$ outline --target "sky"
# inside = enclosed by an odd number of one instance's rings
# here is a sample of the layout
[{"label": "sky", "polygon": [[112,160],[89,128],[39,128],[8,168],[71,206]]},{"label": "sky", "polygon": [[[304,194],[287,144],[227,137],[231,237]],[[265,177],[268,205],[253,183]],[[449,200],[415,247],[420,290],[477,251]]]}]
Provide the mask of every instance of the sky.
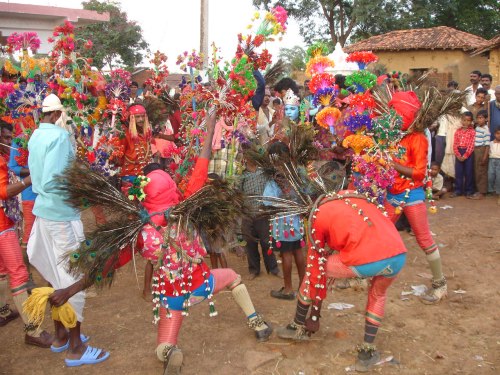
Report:
[{"label": "sky", "polygon": [[[178,71],[175,64],[177,56],[185,51],[190,52],[194,49],[199,50],[200,0],[123,0],[119,2],[123,10],[127,12],[129,19],[137,22],[142,27],[144,39],[149,43],[151,52],[159,50],[168,56],[168,65],[171,72]],[[251,0],[209,0],[209,30],[208,35],[209,47],[213,41],[221,50],[221,54],[224,60],[229,60],[233,57],[237,44],[237,33],[248,33],[247,27],[255,11]],[[289,19],[287,32],[282,41],[268,42],[266,47],[273,56],[275,62],[280,47],[291,48],[297,45],[303,46],[303,40],[299,32],[298,24],[293,20]],[[81,8],[81,0],[15,0],[10,2],[64,7],[71,8]]]}]

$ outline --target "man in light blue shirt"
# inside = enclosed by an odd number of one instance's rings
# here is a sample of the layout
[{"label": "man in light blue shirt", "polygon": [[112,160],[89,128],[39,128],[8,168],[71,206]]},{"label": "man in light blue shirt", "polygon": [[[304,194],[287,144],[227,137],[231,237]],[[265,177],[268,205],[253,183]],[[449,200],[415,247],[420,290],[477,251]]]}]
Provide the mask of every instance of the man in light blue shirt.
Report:
[{"label": "man in light blue shirt", "polygon": [[53,306],[60,306],[67,302],[73,307],[77,318],[76,327],[70,328],[68,332],[61,322],[55,320],[55,339],[51,347],[52,352],[66,351],[66,366],[78,366],[84,364],[93,364],[101,362],[109,357],[109,353],[84,345],[89,338],[80,334],[80,326],[83,319],[83,310],[85,302],[85,295],[83,291],[86,286],[85,278],[76,277],[67,271],[67,265],[63,257],[66,253],[78,249],[84,238],[83,225],[80,219],[80,214],[65,202],[65,196],[58,186],[57,179],[75,156],[69,133],[61,127],[55,125],[61,116],[63,107],[58,97],[50,93],[42,103],[43,116],[39,128],[35,130],[28,144],[29,155],[28,164],[31,175],[33,191],[37,194],[33,211],[36,216],[27,249],[30,262],[54,288],[55,292],[48,297]]}]

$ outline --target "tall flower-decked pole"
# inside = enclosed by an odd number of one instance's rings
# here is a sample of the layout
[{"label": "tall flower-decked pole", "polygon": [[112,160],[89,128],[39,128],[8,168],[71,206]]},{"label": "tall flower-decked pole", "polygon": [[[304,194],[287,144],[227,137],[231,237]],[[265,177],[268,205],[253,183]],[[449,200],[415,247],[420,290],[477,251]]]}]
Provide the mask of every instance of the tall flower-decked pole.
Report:
[{"label": "tall flower-decked pole", "polygon": [[[271,56],[267,50],[257,53],[256,49],[266,41],[274,40],[274,36],[280,37],[286,30],[286,22],[287,18],[286,11],[281,7],[276,7],[262,17],[258,11],[252,21],[260,20],[255,36],[251,35],[244,36],[239,34],[236,54],[231,63],[227,64],[225,70],[219,69],[216,48],[213,49],[214,63],[210,78],[211,82],[208,88],[196,82],[196,78],[192,77],[190,87],[184,87],[181,96],[181,106],[183,114],[183,127],[186,133],[188,148],[183,164],[179,168],[180,174],[184,176],[189,170],[187,166],[193,162],[193,150],[196,143],[192,138],[202,134],[205,124],[206,112],[211,113],[216,110],[219,118],[223,117],[229,123],[234,124],[234,119],[239,116],[242,120],[250,115],[247,105],[254,93],[256,82],[252,72],[256,69],[264,69],[271,61]],[[178,57],[177,64],[187,73],[192,66],[194,72],[203,59],[193,53],[185,52]],[[237,126],[233,126],[232,135],[235,139]]]}]

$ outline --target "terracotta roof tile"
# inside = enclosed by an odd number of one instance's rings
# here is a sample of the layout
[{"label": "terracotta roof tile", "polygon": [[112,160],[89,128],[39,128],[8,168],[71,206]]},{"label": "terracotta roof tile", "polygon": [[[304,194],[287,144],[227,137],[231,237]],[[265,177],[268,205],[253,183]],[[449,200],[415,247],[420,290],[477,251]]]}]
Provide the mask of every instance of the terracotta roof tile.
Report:
[{"label": "terracotta roof tile", "polygon": [[490,40],[486,41],[487,42],[480,47],[475,50],[472,54],[474,56],[498,47],[500,46],[500,34]]},{"label": "terracotta roof tile", "polygon": [[421,29],[397,30],[384,34],[371,37],[353,44],[344,48],[345,52],[351,52],[363,50],[380,51],[415,50],[422,49],[461,49],[465,51],[473,50],[484,46],[487,41],[481,37],[461,31],[445,26]]}]

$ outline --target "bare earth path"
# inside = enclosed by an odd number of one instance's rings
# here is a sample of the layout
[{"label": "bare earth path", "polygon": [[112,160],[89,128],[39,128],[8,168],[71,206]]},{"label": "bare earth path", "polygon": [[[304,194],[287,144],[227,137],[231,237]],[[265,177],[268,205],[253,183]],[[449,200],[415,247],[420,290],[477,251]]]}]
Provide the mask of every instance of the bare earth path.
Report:
[{"label": "bare earth path", "polygon": [[[437,306],[424,306],[412,295],[405,300],[400,293],[413,285],[430,284],[425,277],[428,271],[424,255],[418,248],[414,238],[406,233],[402,234],[409,251],[407,264],[389,293],[385,319],[377,339],[378,346],[385,356],[392,355],[400,364],[383,364],[373,373],[410,375],[439,374],[500,374],[500,208],[491,196],[482,201],[471,201],[463,198],[449,199],[439,202],[437,206],[452,205],[452,209],[439,209],[439,213],[430,217],[432,230],[441,249],[445,273],[449,282],[449,298]],[[207,303],[194,307],[184,323],[179,342],[184,354],[183,374],[260,374],[289,375],[303,373],[307,375],[349,373],[344,369],[354,363],[354,346],[362,339],[364,306],[367,292],[348,290],[329,293],[322,315],[320,330],[309,343],[287,343],[273,335],[268,343],[256,344],[253,334],[246,326],[243,314],[232,300],[230,292],[224,292],[216,297],[217,318],[209,318]],[[111,358],[102,364],[71,369],[64,367],[64,355],[24,345],[21,323],[19,319],[0,329],[0,374],[54,374],[161,374],[162,366],[154,354],[156,332],[152,323],[151,306],[141,298],[133,266],[129,264],[121,271],[113,287],[88,300],[83,332],[91,337],[90,344],[110,350]],[[263,275],[246,283],[258,310],[275,326],[286,324],[293,318],[295,302],[275,300],[269,296],[269,289],[279,287],[279,280],[272,276]],[[229,265],[247,279],[246,260],[229,254]],[[352,309],[341,311],[325,309],[330,302],[343,302],[355,305]],[[137,257],[137,274],[141,285],[144,263]],[[44,324],[47,329],[52,329],[48,318]],[[460,290],[467,292],[461,294],[453,292]],[[85,222],[91,222],[86,214]]]}]

